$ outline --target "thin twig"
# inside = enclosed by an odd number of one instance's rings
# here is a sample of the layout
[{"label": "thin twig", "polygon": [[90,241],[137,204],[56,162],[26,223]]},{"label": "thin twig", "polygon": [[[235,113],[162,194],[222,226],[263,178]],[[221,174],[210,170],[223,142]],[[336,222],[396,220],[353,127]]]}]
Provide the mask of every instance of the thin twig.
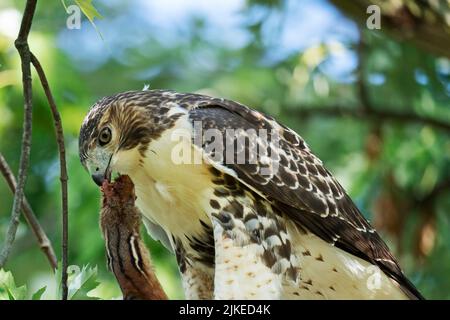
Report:
[{"label": "thin twig", "polygon": [[335,117],[337,118],[345,116],[349,116],[362,119],[377,121],[391,121],[408,124],[412,123],[417,124],[428,125],[433,127],[450,133],[450,123],[448,122],[426,116],[422,116],[417,113],[393,111],[395,108],[386,108],[382,110],[373,109],[367,110],[361,106],[352,108],[339,106],[340,105],[331,105],[333,106],[321,107],[291,108],[284,110],[288,115],[301,117],[305,118],[309,117],[318,116]]},{"label": "thin twig", "polygon": [[8,259],[12,246],[14,242],[18,226],[24,192],[24,188],[26,183],[31,145],[32,123],[32,87],[30,61],[30,54],[27,41],[31,26],[36,6],[36,0],[28,0],[24,12],[18,37],[14,43],[21,57],[22,75],[24,102],[24,114],[23,131],[21,152],[17,188],[14,197],[11,219],[9,224],[2,251],[0,254],[0,268],[2,268]]},{"label": "thin twig", "polygon": [[[25,196],[24,195],[22,203],[22,210],[25,218],[28,224],[32,230],[42,251],[47,258],[53,270],[57,268],[57,259],[51,242],[40,224],[33,211],[30,205]],[[0,171],[4,177],[13,195],[16,191],[16,180],[6,160],[0,152]]]},{"label": "thin twig", "polygon": [[60,114],[58,110],[44,71],[38,59],[31,53],[31,61],[36,70],[49,104],[53,118],[59,153],[60,163],[60,178],[61,184],[62,206],[62,297],[66,301],[68,292],[67,285],[68,249],[68,200],[67,183],[68,179],[66,161],[66,156],[63,129]]}]

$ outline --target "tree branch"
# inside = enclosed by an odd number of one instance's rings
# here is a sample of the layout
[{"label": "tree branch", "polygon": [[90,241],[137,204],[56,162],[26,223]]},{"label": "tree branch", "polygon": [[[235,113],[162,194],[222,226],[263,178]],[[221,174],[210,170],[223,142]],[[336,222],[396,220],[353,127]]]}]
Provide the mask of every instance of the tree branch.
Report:
[{"label": "tree branch", "polygon": [[28,0],[26,4],[24,15],[22,19],[21,25],[18,37],[14,43],[20,55],[21,60],[24,103],[24,114],[23,131],[21,152],[17,186],[14,198],[11,218],[5,239],[3,248],[0,254],[0,268],[2,268],[8,259],[12,246],[14,242],[19,222],[24,191],[27,175],[31,145],[32,121],[32,86],[30,64],[30,53],[27,41],[31,26],[36,6],[36,0]]},{"label": "tree branch", "polygon": [[63,129],[60,115],[58,110],[44,71],[38,59],[31,53],[31,61],[36,70],[49,104],[53,118],[59,153],[60,163],[60,178],[61,184],[62,206],[62,285],[63,300],[66,300],[68,291],[67,286],[67,272],[66,272],[68,265],[68,200],[67,183],[68,179],[66,161],[66,154],[65,149]]},{"label": "tree branch", "polygon": [[20,207],[24,198],[24,188],[26,180],[31,145],[32,121],[32,89],[30,63],[33,64],[39,76],[40,80],[51,110],[54,122],[60,160],[60,179],[61,181],[63,234],[62,239],[62,299],[66,301],[68,292],[67,283],[68,251],[68,219],[67,172],[64,139],[63,130],[60,116],[43,69],[37,58],[31,53],[28,44],[28,37],[31,27],[36,7],[37,0],[27,0],[19,34],[15,44],[21,58],[22,65],[23,85],[25,104],[24,131],[22,142],[22,147],[17,188],[15,193],[11,221],[8,230],[4,248],[0,256],[0,267],[2,267],[8,256],[15,238],[20,214]]},{"label": "tree branch", "polygon": [[[57,268],[57,259],[51,242],[40,224],[33,211],[30,205],[25,196],[24,195],[22,203],[22,209],[25,218],[28,224],[32,230],[38,242],[41,249],[47,258],[53,270]],[[15,194],[17,185],[16,180],[6,160],[0,152],[0,171],[4,177],[12,193]]]},{"label": "tree branch", "polygon": [[336,105],[325,107],[312,107],[296,109],[293,108],[285,110],[288,115],[295,116],[299,116],[305,118],[316,116],[337,117],[347,116],[374,121],[391,121],[401,123],[409,124],[413,123],[416,124],[429,125],[433,127],[450,133],[450,123],[430,117],[408,112],[393,111],[394,108],[387,108],[384,110],[380,110],[374,109],[366,110],[362,107],[349,108]]}]

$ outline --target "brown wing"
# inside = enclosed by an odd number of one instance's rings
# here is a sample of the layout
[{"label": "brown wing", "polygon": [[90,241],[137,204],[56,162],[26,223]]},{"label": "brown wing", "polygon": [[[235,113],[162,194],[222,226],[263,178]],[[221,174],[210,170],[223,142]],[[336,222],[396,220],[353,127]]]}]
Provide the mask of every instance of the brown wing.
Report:
[{"label": "brown wing", "polygon": [[[270,201],[294,221],[331,244],[378,266],[400,286],[409,297],[419,299],[423,298],[414,286],[404,275],[397,262],[383,241],[363,216],[341,186],[316,156],[312,154],[302,138],[288,128],[276,122],[273,118],[234,102],[221,99],[199,102],[189,113],[192,121],[200,121],[203,130],[213,128],[223,133],[224,145],[231,142],[226,140],[228,129],[253,129],[258,133],[260,129],[266,129],[267,139],[258,134],[252,136],[245,131],[235,132],[234,137],[234,157],[231,162],[226,153],[226,147],[222,151],[221,165],[233,170],[239,180]],[[217,150],[212,147],[214,141],[202,141],[202,149],[212,158],[218,159]],[[266,157],[251,158],[256,144],[263,150],[268,150]],[[246,159],[252,159],[254,163],[242,162],[242,156]],[[238,137],[246,139],[244,145]]]}]

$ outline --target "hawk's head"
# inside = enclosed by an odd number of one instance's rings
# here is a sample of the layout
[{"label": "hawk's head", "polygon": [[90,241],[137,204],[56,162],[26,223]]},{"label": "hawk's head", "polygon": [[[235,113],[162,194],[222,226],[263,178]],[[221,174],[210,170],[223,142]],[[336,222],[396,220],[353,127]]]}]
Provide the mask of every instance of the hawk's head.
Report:
[{"label": "hawk's head", "polygon": [[81,162],[89,172],[96,184],[101,185],[104,179],[110,180],[112,171],[117,171],[125,174],[129,173],[137,168],[140,160],[144,155],[151,140],[159,136],[165,125],[169,122],[168,115],[169,108],[161,105],[167,98],[162,91],[131,91],[103,98],[92,107],[86,116],[80,129],[79,142],[79,153]]}]

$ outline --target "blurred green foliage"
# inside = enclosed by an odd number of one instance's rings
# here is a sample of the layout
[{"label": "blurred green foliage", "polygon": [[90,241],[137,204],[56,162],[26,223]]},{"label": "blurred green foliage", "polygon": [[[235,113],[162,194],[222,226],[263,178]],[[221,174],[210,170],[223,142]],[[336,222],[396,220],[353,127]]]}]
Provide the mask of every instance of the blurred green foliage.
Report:
[{"label": "blurred green foliage", "polygon": [[[70,264],[98,266],[98,278],[101,283],[95,295],[105,298],[120,297],[120,290],[106,267],[103,243],[98,225],[99,190],[79,163],[77,137],[81,122],[89,107],[100,97],[122,91],[140,89],[149,84],[151,88],[170,88],[178,91],[199,92],[233,99],[271,114],[303,136],[314,151],[338,178],[367,217],[376,221],[375,213],[387,196],[396,215],[403,217],[399,233],[384,221],[379,225],[386,227],[383,236],[397,255],[408,275],[427,298],[450,298],[450,199],[448,190],[444,190],[424,207],[422,201],[440,184],[450,179],[450,147],[449,132],[418,123],[362,120],[340,115],[330,117],[301,115],[304,108],[331,107],[358,108],[361,104],[358,92],[358,29],[325,1],[302,1],[296,5],[291,1],[231,1],[238,9],[222,17],[230,24],[221,25],[221,5],[208,17],[202,9],[181,16],[175,4],[166,3],[178,16],[168,10],[156,11],[165,5],[152,6],[156,1],[94,1],[103,19],[96,24],[105,39],[101,39],[85,17],[79,30],[66,29],[67,14],[59,1],[39,1],[30,37],[30,47],[43,65],[62,116],[66,139],[69,172]],[[363,78],[372,108],[412,112],[450,122],[450,61],[432,56],[406,42],[393,41],[381,32],[364,30],[363,34],[365,42]],[[33,134],[30,170],[26,188],[26,195],[58,252],[61,239],[61,220],[58,157],[51,116],[37,76],[33,73]],[[13,45],[24,2],[7,0],[0,5],[0,149],[16,173],[19,159],[22,128],[23,103],[19,57]],[[12,256],[4,269],[13,271],[16,283],[25,284],[33,292],[52,282],[53,276],[28,227],[22,221]],[[183,298],[175,260],[162,246],[145,236],[154,260],[157,274],[171,298]],[[0,178],[0,238],[4,235],[13,203],[10,192]],[[295,26],[301,12],[312,17]],[[320,29],[315,21],[324,22],[325,17],[330,28]],[[43,298],[53,297],[45,291]]]}]

